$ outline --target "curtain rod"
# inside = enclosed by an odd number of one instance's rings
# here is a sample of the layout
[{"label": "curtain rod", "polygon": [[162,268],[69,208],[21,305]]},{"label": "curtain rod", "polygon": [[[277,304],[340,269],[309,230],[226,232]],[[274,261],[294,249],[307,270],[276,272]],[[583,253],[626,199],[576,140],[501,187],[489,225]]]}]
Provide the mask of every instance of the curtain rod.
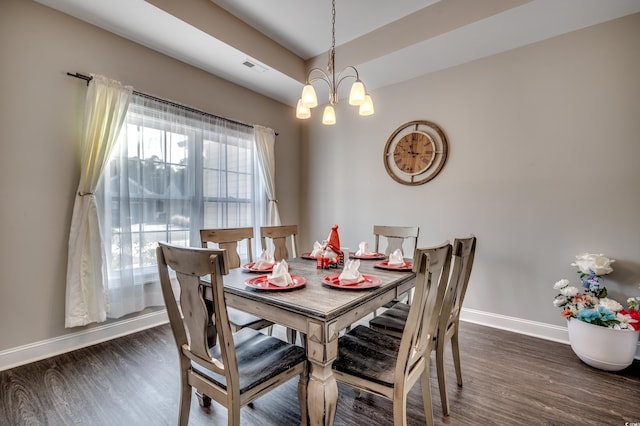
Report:
[{"label": "curtain rod", "polygon": [[[190,107],[145,93],[134,90],[133,91],[134,94],[172,106],[181,108],[191,112],[210,117],[227,120],[236,124],[244,126],[251,128],[255,128],[253,125],[219,116],[200,110]],[[73,73],[67,72],[67,75],[80,79],[84,80],[89,84],[93,77],[85,75],[78,73]],[[276,131],[275,136],[279,135]]]}]

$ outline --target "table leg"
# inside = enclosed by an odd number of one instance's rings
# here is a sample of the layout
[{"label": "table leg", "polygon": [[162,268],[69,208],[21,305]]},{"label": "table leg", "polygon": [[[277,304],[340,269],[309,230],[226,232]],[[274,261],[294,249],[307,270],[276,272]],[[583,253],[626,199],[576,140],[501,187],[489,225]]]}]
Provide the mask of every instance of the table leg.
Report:
[{"label": "table leg", "polygon": [[310,426],[329,426],[333,425],[336,410],[338,395],[337,383],[332,371],[332,364],[337,355],[339,330],[335,328],[334,324],[328,324],[309,322],[307,340],[307,354],[310,365],[310,375],[308,385],[307,399],[308,403],[309,422]]}]

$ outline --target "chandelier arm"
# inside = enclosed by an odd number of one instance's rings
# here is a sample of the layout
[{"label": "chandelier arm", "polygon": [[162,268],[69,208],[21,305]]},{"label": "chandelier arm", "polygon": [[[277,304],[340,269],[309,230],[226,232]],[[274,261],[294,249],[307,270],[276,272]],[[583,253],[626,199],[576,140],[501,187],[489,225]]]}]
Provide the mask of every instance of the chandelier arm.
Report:
[{"label": "chandelier arm", "polygon": [[[357,82],[359,80],[359,76],[357,70],[352,66],[346,66],[338,75],[336,86],[336,94],[338,90],[339,85],[340,86],[341,82],[347,78],[355,78]],[[349,74],[342,76],[344,72],[349,70],[349,68],[355,71],[355,75],[351,74]]]},{"label": "chandelier arm", "polygon": [[[329,86],[331,89],[331,85],[329,75],[323,70],[319,68],[312,68],[307,75],[306,83],[304,84],[310,84],[316,81],[317,81],[321,80],[326,82]],[[315,77],[311,77],[312,73],[315,73],[313,72],[317,72],[321,74],[321,76]]]}]

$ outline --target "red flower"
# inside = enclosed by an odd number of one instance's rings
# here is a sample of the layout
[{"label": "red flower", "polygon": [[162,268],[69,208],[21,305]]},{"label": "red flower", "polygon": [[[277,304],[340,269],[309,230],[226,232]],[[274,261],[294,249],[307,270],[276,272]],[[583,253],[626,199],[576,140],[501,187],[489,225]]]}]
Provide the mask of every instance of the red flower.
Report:
[{"label": "red flower", "polygon": [[640,312],[632,308],[631,307],[628,311],[622,310],[619,313],[622,315],[627,315],[631,317],[633,319],[637,321],[635,322],[629,322],[629,326],[635,330],[636,331],[640,330]]}]

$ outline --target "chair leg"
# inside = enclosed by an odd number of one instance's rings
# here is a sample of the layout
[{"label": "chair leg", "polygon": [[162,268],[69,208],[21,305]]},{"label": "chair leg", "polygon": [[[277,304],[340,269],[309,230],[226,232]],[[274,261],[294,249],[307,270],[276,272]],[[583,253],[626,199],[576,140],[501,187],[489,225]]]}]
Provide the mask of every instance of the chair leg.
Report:
[{"label": "chair leg", "polygon": [[429,426],[433,426],[434,422],[433,419],[433,415],[432,398],[430,384],[430,363],[428,358],[426,361],[425,369],[421,375],[421,384],[423,399],[423,403],[425,414],[426,424]]},{"label": "chair leg", "polygon": [[413,293],[414,289],[412,287],[407,293],[407,304],[410,305],[411,305],[413,297]]},{"label": "chair leg", "polygon": [[307,334],[305,333],[299,332],[299,334],[301,341],[301,346],[306,349],[307,347]]},{"label": "chair leg", "polygon": [[393,401],[393,405],[394,425],[400,425],[405,426],[407,425],[406,408],[406,394],[403,392],[401,399],[402,400],[398,400],[396,396]]},{"label": "chair leg", "polygon": [[[204,408],[211,406],[211,398],[206,395],[196,391],[196,395],[198,399],[199,403],[200,406]],[[189,403],[191,398],[189,396]]]},{"label": "chair leg", "polygon": [[458,386],[462,386],[463,384],[461,370],[460,354],[459,350],[458,331],[458,327],[456,323],[454,332],[451,339],[452,351],[453,358],[457,381]]},{"label": "chair leg", "polygon": [[300,376],[298,387],[298,398],[300,406],[301,420],[301,426],[306,426],[308,423],[308,416],[307,403],[308,405],[307,397],[308,375],[308,366],[306,366],[304,372]]},{"label": "chair leg", "polygon": [[228,408],[228,426],[239,426],[240,424],[240,408],[239,403],[232,402],[230,406]]},{"label": "chair leg", "polygon": [[297,331],[293,329],[289,328],[286,329],[286,334],[288,343],[293,344],[295,344],[297,339]]},{"label": "chair leg", "polygon": [[191,400],[192,390],[191,386],[187,384],[185,377],[181,387],[181,397],[179,411],[179,420],[178,424],[181,426],[187,426],[188,424],[190,412]]},{"label": "chair leg", "polygon": [[447,385],[445,368],[444,351],[446,342],[446,338],[443,336],[437,340],[436,345],[436,358],[437,374],[439,390],[443,414],[447,417],[450,413],[447,391]]}]

